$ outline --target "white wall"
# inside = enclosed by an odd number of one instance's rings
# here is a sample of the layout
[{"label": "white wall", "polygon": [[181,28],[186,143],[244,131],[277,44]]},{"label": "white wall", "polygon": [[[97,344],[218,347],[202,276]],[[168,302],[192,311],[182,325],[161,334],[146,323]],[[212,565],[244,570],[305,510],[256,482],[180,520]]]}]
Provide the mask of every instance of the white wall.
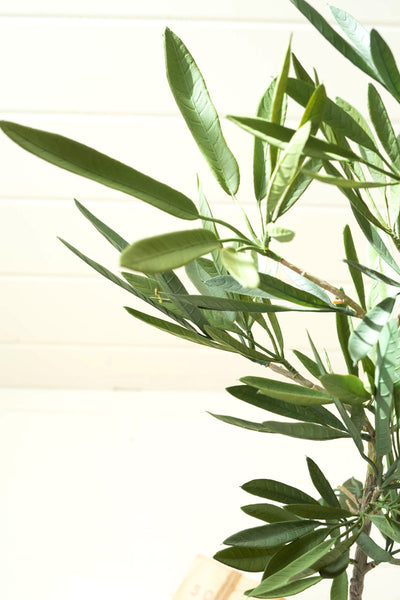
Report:
[{"label": "white wall", "polygon": [[[2,58],[2,87],[0,113],[3,118],[65,134],[107,153],[195,197],[196,172],[200,173],[216,214],[230,218],[235,208],[214,183],[202,158],[178,114],[164,74],[162,34],[166,24],[176,31],[190,48],[204,74],[219,112],[253,114],[260,96],[272,76],[278,72],[290,32],[294,32],[294,49],[309,69],[315,64],[331,95],[339,94],[365,109],[366,77],[358,73],[313,31],[289,2],[148,2],[65,2],[43,2],[5,2],[0,9],[0,50]],[[2,169],[0,188],[0,266],[2,326],[0,332],[0,385],[11,386],[147,389],[151,388],[187,389],[194,385],[205,390],[218,390],[240,370],[250,369],[243,361],[185,343],[139,324],[121,308],[133,300],[89,270],[64,248],[55,237],[60,235],[94,258],[116,267],[117,256],[73,207],[74,196],[131,241],[149,234],[189,226],[131,198],[52,167],[21,150],[1,135],[0,150]],[[295,242],[279,251],[314,274],[348,285],[348,275],[341,261],[341,230],[348,217],[347,207],[338,192],[316,184],[286,222],[299,228]],[[369,25],[377,14],[381,30],[396,51],[400,10],[397,2],[353,2],[341,3]],[[250,210],[254,210],[251,186],[251,137],[224,121],[226,135],[241,164],[242,184],[238,197]],[[334,330],[323,317],[320,322],[309,325],[317,340],[336,358]],[[306,348],[303,320],[289,318],[289,347]],[[162,367],[159,379],[154,379],[152,362]],[[209,376],[197,376],[199,363]],[[290,119],[296,119],[296,108],[290,108]],[[326,13],[324,1],[315,4]]]},{"label": "white wall", "polygon": [[[240,376],[260,372],[241,359],[194,347],[138,324],[120,308],[132,300],[87,269],[55,239],[58,234],[98,260],[114,267],[118,259],[73,207],[74,196],[130,240],[183,225],[140,202],[61,171],[29,156],[1,135],[0,222],[0,366],[0,531],[0,596],[6,600],[169,599],[195,553],[211,555],[225,536],[251,524],[237,509],[249,500],[238,486],[252,477],[273,477],[293,482],[311,493],[303,456],[310,455],[325,468],[336,485],[360,467],[346,443],[305,444],[234,429],[212,420],[204,410],[253,417],[222,391]],[[264,87],[279,69],[290,31],[294,32],[294,49],[308,67],[316,65],[331,95],[340,95],[365,109],[366,81],[317,36],[287,0],[221,1],[129,1],[71,0],[67,2],[17,0],[0,3],[1,117],[68,135],[128,163],[194,197],[196,172],[200,172],[217,215],[232,215],[233,208],[208,175],[204,162],[179,118],[164,76],[162,34],[167,24],[185,40],[203,72],[219,112],[252,114]],[[348,218],[347,206],[338,193],[317,184],[286,223],[300,229],[294,242],[287,249],[287,257],[318,275],[342,284],[349,284],[347,272],[340,261],[341,231]],[[400,6],[397,0],[340,1],[336,2],[368,25],[377,25],[394,50],[399,51]],[[243,187],[239,198],[252,211],[250,160],[251,139],[224,121],[224,131],[242,167]],[[309,325],[312,333],[336,360],[337,354],[329,316]],[[305,349],[304,318],[287,317],[290,345]],[[367,600],[380,597],[382,567],[371,574]],[[303,596],[309,600],[322,598],[318,587]],[[325,1],[315,0],[314,5],[327,15]],[[395,586],[387,600],[399,599]]]}]

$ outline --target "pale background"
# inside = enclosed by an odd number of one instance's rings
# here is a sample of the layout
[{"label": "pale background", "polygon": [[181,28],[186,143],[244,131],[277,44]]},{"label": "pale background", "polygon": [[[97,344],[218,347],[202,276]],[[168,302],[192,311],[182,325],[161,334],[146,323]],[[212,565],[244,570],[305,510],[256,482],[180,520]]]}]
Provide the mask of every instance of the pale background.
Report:
[{"label": "pale background", "polygon": [[[254,477],[272,477],[297,484],[309,491],[304,456],[313,456],[337,485],[360,467],[347,443],[305,444],[234,429],[213,420],[205,411],[232,413],[247,418],[260,416],[229,397],[223,390],[242,376],[261,372],[245,360],[191,345],[139,324],[121,308],[133,299],[98,276],[65,249],[56,238],[58,234],[100,262],[116,267],[118,257],[73,207],[74,196],[129,240],[186,225],[132,198],[63,172],[32,157],[1,136],[0,221],[0,366],[0,595],[4,600],[169,599],[193,557],[200,552],[211,556],[225,536],[256,523],[240,514],[239,506],[253,501],[238,486]],[[294,33],[293,48],[308,70],[315,65],[331,96],[338,94],[365,111],[366,78],[354,69],[317,35],[287,0],[210,1],[95,1],[1,0],[0,5],[1,117],[68,135],[129,164],[195,198],[197,172],[217,214],[230,219],[235,209],[207,173],[207,166],[179,117],[164,74],[162,34],[167,25],[186,42],[204,75],[215,104],[221,114],[254,114],[261,93],[280,67],[290,32]],[[342,263],[341,232],[349,218],[346,203],[336,191],[316,184],[285,222],[299,231],[293,243],[285,249],[287,258],[319,276],[348,287],[350,280]],[[335,4],[347,10],[367,26],[376,26],[399,55],[400,4],[397,0],[339,1]],[[305,324],[340,369],[331,319],[326,316],[309,324],[304,318],[286,317],[290,347],[307,350]],[[251,186],[250,136],[224,121],[225,134],[241,165],[242,185],[238,196],[250,212],[254,209]],[[382,568],[370,574],[367,600],[379,597]],[[302,594],[310,600],[322,597],[319,586]],[[398,122],[400,110],[384,98]],[[315,0],[314,5],[328,15],[325,2]],[[385,596],[389,600],[400,598],[395,588]],[[298,113],[292,108],[288,114],[295,125]],[[398,573],[393,566],[388,572],[395,582]]]}]

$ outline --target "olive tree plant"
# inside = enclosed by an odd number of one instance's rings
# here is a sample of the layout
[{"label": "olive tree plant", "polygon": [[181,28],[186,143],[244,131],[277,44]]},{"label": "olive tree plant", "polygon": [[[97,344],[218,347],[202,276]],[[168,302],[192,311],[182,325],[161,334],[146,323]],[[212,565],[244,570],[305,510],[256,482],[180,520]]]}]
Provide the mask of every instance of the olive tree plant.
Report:
[{"label": "olive tree plant", "polygon": [[[312,496],[284,482],[261,478],[244,483],[243,490],[264,501],[244,506],[241,510],[263,523],[231,535],[214,558],[237,569],[261,573],[261,584],[247,592],[249,597],[268,598],[295,595],[327,578],[331,580],[331,600],[361,600],[365,575],[379,563],[400,564],[400,450],[400,343],[396,301],[400,289],[400,144],[378,89],[369,83],[367,119],[343,98],[329,99],[315,70],[311,75],[292,52],[290,40],[280,73],[274,78],[259,101],[256,116],[228,116],[230,120],[254,137],[254,195],[259,217],[253,223],[239,203],[239,167],[223,135],[220,120],[195,60],[178,35],[165,29],[166,74],[177,105],[219,185],[244,214],[243,227],[215,218],[199,181],[197,201],[159,181],[82,144],[59,135],[4,121],[0,123],[2,131],[18,145],[52,164],[140,199],[180,219],[196,222],[194,226],[129,243],[76,200],[77,209],[120,254],[121,272],[115,274],[62,239],[64,245],[97,272],[151,307],[150,313],[127,307],[129,315],[170,334],[216,350],[239,354],[260,366],[260,376],[245,376],[227,391],[230,395],[285,420],[249,421],[226,415],[214,415],[220,420],[241,428],[319,442],[348,438],[365,462],[366,472],[362,483],[356,476],[341,484],[331,483],[314,460],[307,457],[307,468],[316,493]],[[284,259],[281,243],[290,242],[295,233],[281,226],[281,217],[293,209],[314,179],[334,187],[347,198],[350,210],[367,241],[373,261],[368,265],[360,263],[349,225],[343,229],[343,253],[355,290],[349,292]],[[400,102],[400,75],[390,48],[376,30],[369,32],[344,11],[332,7],[332,13],[345,38],[304,0],[290,0],[332,45]],[[298,368],[287,351],[278,313],[291,311],[312,313],[315,320],[330,312],[347,372],[336,373],[310,338],[310,353],[293,350]],[[303,111],[296,130],[285,125],[287,102],[297,102]],[[196,294],[188,290],[175,270],[183,266]],[[277,264],[286,267],[283,275],[276,271]]]}]

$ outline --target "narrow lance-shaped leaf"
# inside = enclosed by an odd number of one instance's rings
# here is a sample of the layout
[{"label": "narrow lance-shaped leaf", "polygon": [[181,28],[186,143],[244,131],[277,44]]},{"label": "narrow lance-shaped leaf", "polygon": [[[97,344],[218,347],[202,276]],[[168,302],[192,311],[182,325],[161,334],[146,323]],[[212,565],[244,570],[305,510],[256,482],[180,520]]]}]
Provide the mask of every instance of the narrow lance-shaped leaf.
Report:
[{"label": "narrow lance-shaped leaf", "polygon": [[383,187],[389,185],[398,185],[398,182],[389,183],[385,183],[377,181],[366,181],[353,179],[349,179],[342,177],[338,177],[330,175],[323,175],[318,172],[309,171],[306,169],[302,169],[302,172],[307,176],[317,180],[318,181],[341,188],[363,189],[370,188],[374,188]]},{"label": "narrow lance-shaped leaf", "polygon": [[330,484],[325,476],[321,470],[315,462],[311,458],[307,457],[307,465],[310,476],[314,486],[320,494],[323,499],[332,507],[339,507],[340,505],[338,500]]},{"label": "narrow lance-shaped leaf", "polygon": [[158,235],[135,242],[124,250],[121,255],[120,263],[122,267],[150,274],[163,272],[175,269],[188,263],[195,259],[221,247],[221,244],[216,236],[212,232],[201,229],[174,232]]},{"label": "narrow lance-shaped leaf", "polygon": [[237,163],[224,138],[217,113],[209,95],[206,85],[199,69],[192,56],[180,38],[168,28],[165,31],[165,54],[167,75],[171,90],[178,106],[198,146],[208,163],[214,175],[226,193],[235,195],[239,185],[239,171]]},{"label": "narrow lance-shaped leaf", "polygon": [[382,548],[368,535],[363,531],[358,538],[357,542],[358,546],[362,549],[364,553],[368,556],[377,564],[384,562],[390,562],[392,558],[391,554]]},{"label": "narrow lance-shaped leaf", "polygon": [[266,197],[267,207],[267,221],[272,220],[274,212],[279,202],[283,196],[288,186],[296,175],[304,147],[309,137],[311,129],[311,122],[306,122],[295,133],[282,154],[271,177],[268,188]]},{"label": "narrow lance-shaped leaf", "polygon": [[350,336],[349,345],[349,352],[354,362],[366,357],[368,353],[378,340],[379,335],[382,329],[389,319],[395,302],[396,296],[390,296],[381,301],[380,303],[370,310]]},{"label": "narrow lance-shaped leaf", "polygon": [[330,594],[330,600],[348,600],[348,579],[346,571],[344,571],[333,579]]},{"label": "narrow lance-shaped leaf", "polygon": [[256,592],[256,588],[245,592],[245,596],[249,596],[263,598],[271,598],[269,599],[277,598],[278,600],[282,600],[282,598],[298,594],[322,581],[322,577],[318,576],[312,577],[306,577],[306,578],[293,581],[268,592],[261,592],[259,596]]},{"label": "narrow lance-shaped leaf", "polygon": [[365,266],[353,261],[348,260],[344,260],[348,265],[356,270],[365,274],[377,281],[381,281],[387,285],[395,287],[400,287],[400,282],[397,281],[374,269]]},{"label": "narrow lance-shaped leaf", "polygon": [[[352,268],[351,263],[347,263],[349,264],[349,271],[361,305],[365,311],[366,306],[365,297],[365,293],[362,275],[357,269]],[[343,231],[343,240],[346,257],[348,261],[358,262],[358,258],[353,239],[350,228],[347,224]]]},{"label": "narrow lance-shaped leaf", "polygon": [[298,517],[289,511],[275,505],[267,503],[257,503],[259,504],[254,504],[243,506],[242,505],[241,509],[244,513],[250,516],[261,520],[269,523],[287,521],[294,520],[298,520]]},{"label": "narrow lance-shaped leaf", "polygon": [[315,529],[320,524],[316,521],[305,521],[293,521],[274,523],[244,530],[232,535],[226,539],[223,543],[228,545],[252,548],[269,548],[289,542]]},{"label": "narrow lance-shaped leaf", "polygon": [[75,199],[75,204],[79,210],[104,237],[120,252],[130,244],[125,240],[118,234],[108,226],[100,220],[84,206],[79,202]]},{"label": "narrow lance-shaped leaf", "polygon": [[268,577],[279,571],[301,556],[309,550],[315,547],[326,539],[330,532],[330,529],[324,527],[313,531],[287,544],[276,552],[269,562],[264,572],[263,579]]},{"label": "narrow lance-shaped leaf", "polygon": [[272,397],[281,400],[304,406],[332,403],[332,399],[330,395],[316,389],[304,387],[299,385],[260,377],[248,376],[240,379],[240,381],[255,388]]},{"label": "narrow lance-shaped leaf", "polygon": [[348,437],[350,437],[346,432],[316,424],[310,423],[291,423],[270,421],[262,422],[262,426],[266,432],[284,435],[295,438],[317,441],[325,441]]},{"label": "narrow lance-shaped leaf", "polygon": [[270,397],[263,393],[259,393],[257,389],[247,385],[239,385],[226,388],[226,391],[235,397],[254,406],[273,413],[300,421],[314,423],[331,427],[343,430],[344,427],[340,420],[323,406],[302,406]]},{"label": "narrow lance-shaped leaf", "polygon": [[[202,186],[199,178],[197,178],[198,194],[198,200],[200,216],[203,217],[213,218],[213,215]],[[219,273],[216,274],[222,275],[226,273],[221,261],[220,254],[220,250],[212,250],[212,256],[215,267]],[[219,237],[217,229],[215,223],[211,221],[207,220],[202,220],[202,224],[203,228],[210,231],[214,233],[216,237]]]},{"label": "narrow lance-shaped leaf", "polygon": [[379,76],[368,64],[362,56],[357,52],[355,48],[337,33],[329,24],[309,3],[304,0],[290,0],[303,14],[322,35],[343,55],[356,66],[374,79],[380,80]]},{"label": "narrow lance-shaped leaf", "polygon": [[39,130],[6,121],[0,121],[0,127],[7,136],[24,149],[41,158],[59,167],[135,197],[179,218],[190,220],[197,219],[199,215],[196,206],[188,197],[170,187],[147,176],[124,164],[80,143],[60,135]]},{"label": "narrow lance-shaped leaf", "polygon": [[333,542],[331,539],[329,539],[309,550],[284,567],[284,568],[263,580],[260,585],[251,592],[250,597],[263,597],[262,594],[272,591],[277,588],[289,583],[290,579],[309,568],[317,561],[327,553]]},{"label": "narrow lance-shaped leaf", "polygon": [[302,491],[294,487],[272,479],[256,479],[245,483],[242,487],[242,489],[253,495],[285,504],[296,503],[313,504],[319,504],[314,498]]},{"label": "narrow lance-shaped leaf", "polygon": [[349,317],[337,313],[335,316],[337,334],[343,356],[345,360],[346,364],[349,374],[353,375],[358,376],[358,364],[354,365],[349,352],[348,347],[349,340],[350,336],[350,332]]},{"label": "narrow lance-shaped leaf", "polygon": [[372,60],[381,79],[390,93],[398,100],[400,97],[400,74],[393,55],[389,47],[378,31],[372,29],[370,36],[370,44]]},{"label": "narrow lance-shaped leaf", "polygon": [[216,553],[213,558],[218,561],[235,569],[250,572],[263,572],[266,566],[276,550],[276,548],[268,549],[247,548],[235,547],[228,547]]},{"label": "narrow lance-shaped leaf", "polygon": [[392,410],[392,401],[394,381],[396,373],[396,364],[398,359],[399,337],[399,333],[396,320],[392,319],[383,327],[378,339],[375,378],[375,385],[376,389],[375,400],[375,419],[376,441],[376,451],[378,456],[383,456],[391,451],[390,421]]},{"label": "narrow lance-shaped leaf", "polygon": [[192,331],[180,326],[147,314],[129,307],[124,307],[130,315],[144,322],[170,334],[192,342],[218,349],[232,351],[228,348],[226,348],[204,336],[194,331]]},{"label": "narrow lance-shaped leaf", "polygon": [[324,90],[324,98],[320,98],[321,109],[323,109],[319,118],[323,121],[337,132],[359,144],[375,152],[379,152],[372,138],[353,118],[353,117],[327,97],[322,84],[315,91],[313,85],[295,79],[289,78],[287,88],[288,95],[305,108],[319,88]]},{"label": "narrow lance-shaped leaf", "polygon": [[370,34],[352,15],[341,9],[330,5],[330,11],[338,24],[371,69],[375,69],[371,54],[371,49]]},{"label": "narrow lance-shaped leaf", "polygon": [[400,147],[395,134],[385,106],[380,95],[376,89],[372,84],[369,84],[368,89],[368,107],[371,120],[380,141],[382,145],[392,162],[397,172],[400,172]]},{"label": "narrow lance-shaped leaf", "polygon": [[[284,101],[288,76],[290,67],[291,47],[291,39],[290,37],[287,50],[284,59],[281,71],[277,79],[274,89],[273,97],[271,105],[271,112],[270,114],[271,122],[280,124],[282,121],[282,116],[284,108]],[[277,160],[277,151],[275,147],[269,147],[270,157],[270,167],[272,173],[275,168]]]},{"label": "narrow lance-shaped leaf", "polygon": [[[253,163],[253,178],[255,197],[259,203],[266,195],[268,179],[270,175],[269,168],[267,171],[267,147],[265,142],[258,138],[254,138]],[[262,97],[258,106],[256,116],[262,118],[270,120],[271,116],[271,109],[276,83],[276,79],[274,79],[268,87]]]},{"label": "narrow lance-shaped leaf", "polygon": [[[281,149],[285,149],[292,138],[296,130],[256,117],[249,117],[229,115],[227,118],[239,126],[253,135]],[[335,159],[333,160],[366,162],[363,158],[351,151],[335,144],[326,142],[314,136],[310,136],[305,145],[303,151],[305,155],[324,160]]]}]

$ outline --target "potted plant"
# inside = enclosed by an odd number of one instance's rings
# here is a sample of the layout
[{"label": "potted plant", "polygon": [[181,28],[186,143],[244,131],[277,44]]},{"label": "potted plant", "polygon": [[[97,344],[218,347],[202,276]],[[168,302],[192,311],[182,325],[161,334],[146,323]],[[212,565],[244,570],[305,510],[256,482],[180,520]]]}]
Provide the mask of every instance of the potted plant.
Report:
[{"label": "potted plant", "polygon": [[[267,598],[295,595],[327,578],[332,580],[331,599],[361,600],[365,575],[379,563],[399,564],[400,540],[400,344],[396,302],[400,285],[400,268],[397,253],[400,249],[400,146],[379,91],[371,82],[368,87],[369,125],[365,117],[344,99],[329,99],[317,73],[310,74],[292,52],[290,41],[281,71],[263,94],[255,117],[229,116],[231,120],[254,137],[254,193],[260,219],[253,223],[243,209],[244,228],[214,217],[199,181],[197,203],[180,192],[97,151],[65,137],[4,121],[0,123],[2,131],[21,147],[58,166],[131,195],[195,226],[136,241],[131,245],[77,201],[77,208],[120,254],[121,274],[113,273],[63,240],[69,249],[99,273],[151,307],[151,314],[127,307],[128,314],[163,331],[210,348],[241,355],[260,366],[260,376],[246,376],[226,391],[236,398],[285,419],[253,422],[225,415],[215,415],[219,420],[251,430],[322,442],[349,438],[367,466],[364,483],[353,477],[335,488],[313,458],[306,461],[315,492],[313,496],[284,482],[266,478],[249,481],[242,488],[263,501],[243,507],[244,512],[264,523],[229,536],[215,559],[240,570],[262,573],[260,585],[247,592],[250,597]],[[314,179],[335,187],[349,200],[349,207],[370,248],[374,261],[368,266],[360,262],[349,225],[343,230],[344,254],[355,293],[339,288],[283,258],[279,244],[290,242],[295,233],[280,224],[283,216],[293,209]],[[195,140],[222,189],[238,205],[239,166],[223,136],[220,121],[198,67],[183,41],[168,28],[165,32],[166,72],[174,98]],[[346,12],[333,8],[332,13],[349,42],[326,22],[305,0],[291,0],[331,44],[399,101],[400,97],[400,75],[389,47],[377,31],[368,32]],[[294,350],[297,368],[286,349],[278,314],[291,311],[312,313],[317,320],[321,313],[331,313],[347,372],[336,373],[310,338],[310,353]],[[285,126],[287,101],[295,101],[304,108],[296,130]],[[188,290],[175,270],[183,266],[196,294]]]}]

